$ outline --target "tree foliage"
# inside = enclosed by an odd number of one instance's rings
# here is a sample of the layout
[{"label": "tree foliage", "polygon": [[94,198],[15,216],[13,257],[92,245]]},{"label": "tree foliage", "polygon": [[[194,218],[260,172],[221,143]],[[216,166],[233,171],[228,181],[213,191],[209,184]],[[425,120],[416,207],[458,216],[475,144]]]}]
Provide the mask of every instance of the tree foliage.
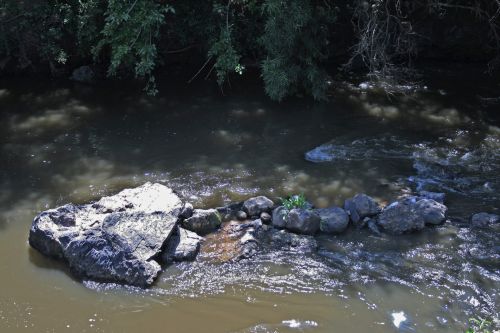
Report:
[{"label": "tree foliage", "polygon": [[[79,65],[92,63],[105,67],[108,76],[133,77],[144,80],[147,93],[156,94],[155,74],[160,66],[168,73],[171,56],[184,52],[193,52],[205,56],[192,79],[214,76],[221,88],[230,85],[231,77],[245,75],[246,68],[258,68],[267,94],[274,100],[281,100],[291,95],[308,94],[319,100],[327,97],[329,73],[340,65],[361,62],[367,72],[389,75],[397,68],[408,65],[422,53],[439,47],[443,42],[437,38],[439,31],[464,31],[465,27],[472,26],[483,38],[486,51],[478,50],[495,61],[500,49],[499,26],[500,0],[233,0],[65,0],[0,0],[0,72],[48,71],[54,75],[64,74]],[[474,38],[465,32],[454,34],[450,39],[462,38],[463,45]],[[464,55],[475,47],[463,47]],[[349,56],[336,58],[343,53]]]}]

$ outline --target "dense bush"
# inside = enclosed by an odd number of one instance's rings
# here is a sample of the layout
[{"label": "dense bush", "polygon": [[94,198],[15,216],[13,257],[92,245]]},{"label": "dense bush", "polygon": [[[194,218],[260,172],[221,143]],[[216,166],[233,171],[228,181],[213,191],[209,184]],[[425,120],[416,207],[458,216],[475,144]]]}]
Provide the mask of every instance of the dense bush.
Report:
[{"label": "dense bush", "polygon": [[[463,48],[452,54],[470,60],[494,59],[500,49],[498,23],[500,1],[496,0],[301,0],[215,0],[206,1],[185,0],[1,0],[0,5],[0,68],[1,72],[46,71],[56,75],[67,72],[78,65],[90,63],[106,67],[108,76],[134,77],[144,80],[147,92],[154,95],[157,91],[153,75],[160,66],[168,72],[171,56],[187,51],[205,56],[192,80],[213,75],[221,87],[226,86],[232,75],[244,75],[245,69],[251,67],[259,68],[267,94],[277,101],[291,95],[306,93],[319,100],[326,97],[329,69],[336,68],[343,64],[362,64],[364,69],[372,73],[386,75],[401,66],[406,66],[421,53],[430,58],[436,57],[434,50],[447,42]],[[444,43],[439,38],[439,31],[454,31]],[[467,47],[467,42],[481,40],[481,47]],[[485,38],[471,38],[475,32]],[[476,56],[470,52],[474,49],[478,50]]]}]

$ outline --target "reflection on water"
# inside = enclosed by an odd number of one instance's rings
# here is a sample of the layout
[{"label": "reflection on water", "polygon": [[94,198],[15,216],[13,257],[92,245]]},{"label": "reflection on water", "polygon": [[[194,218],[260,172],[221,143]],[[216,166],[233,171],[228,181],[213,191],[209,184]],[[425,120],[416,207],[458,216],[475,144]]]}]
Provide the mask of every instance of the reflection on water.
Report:
[{"label": "reflection on water", "polygon": [[[68,202],[82,203],[149,181],[166,183],[198,207],[212,207],[262,193],[276,199],[292,193],[304,193],[318,208],[340,203],[357,192],[365,192],[384,202],[417,189],[446,191],[452,221],[465,221],[472,212],[499,210],[500,138],[499,122],[491,110],[499,106],[480,106],[475,91],[464,94],[447,87],[432,86],[405,96],[388,96],[364,89],[346,89],[333,92],[334,100],[320,105],[300,99],[279,104],[271,103],[258,92],[235,92],[235,97],[219,97],[217,91],[203,86],[184,90],[172,86],[167,96],[151,99],[139,96],[125,86],[112,90],[108,87],[69,87],[55,83],[28,83],[22,80],[0,86],[0,266],[4,288],[0,296],[0,331],[105,331],[170,330],[178,332],[327,332],[450,331],[463,331],[469,316],[493,317],[497,314],[500,254],[498,230],[474,230],[452,222],[412,235],[396,237],[352,230],[340,236],[319,236],[319,252],[308,256],[298,251],[263,251],[255,259],[233,263],[220,263],[205,258],[168,267],[153,288],[147,291],[113,285],[74,280],[60,264],[47,259],[28,248],[26,240],[31,220],[39,211]],[[334,156],[324,164],[305,161],[304,153],[326,143]]]}]

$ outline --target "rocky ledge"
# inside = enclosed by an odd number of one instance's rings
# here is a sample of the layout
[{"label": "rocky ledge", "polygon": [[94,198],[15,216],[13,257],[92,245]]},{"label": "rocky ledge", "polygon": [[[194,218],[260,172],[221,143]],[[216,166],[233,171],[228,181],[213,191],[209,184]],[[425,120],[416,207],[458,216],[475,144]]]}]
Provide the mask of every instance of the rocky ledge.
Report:
[{"label": "rocky ledge", "polygon": [[[414,196],[408,196],[383,207],[375,199],[360,193],[345,201],[344,207],[315,208],[306,202],[300,207],[278,206],[268,198],[261,196],[213,209],[194,209],[192,205],[185,202],[169,188],[160,184],[147,183],[139,187],[124,190],[115,195],[101,198],[98,202],[82,205],[69,204],[42,212],[33,221],[29,236],[29,244],[44,255],[65,261],[78,278],[109,282],[115,282],[143,287],[147,287],[153,283],[164,265],[180,261],[194,260],[200,251],[212,260],[224,261],[236,261],[250,258],[263,250],[297,251],[308,254],[316,251],[317,243],[314,237],[317,233],[334,234],[344,232],[351,224],[354,229],[367,228],[378,235],[382,233],[399,234],[418,231],[427,226],[441,224],[446,220],[447,208],[444,204],[444,193],[422,192]],[[479,213],[472,217],[471,223],[472,227],[487,227],[500,221],[498,215]]]}]

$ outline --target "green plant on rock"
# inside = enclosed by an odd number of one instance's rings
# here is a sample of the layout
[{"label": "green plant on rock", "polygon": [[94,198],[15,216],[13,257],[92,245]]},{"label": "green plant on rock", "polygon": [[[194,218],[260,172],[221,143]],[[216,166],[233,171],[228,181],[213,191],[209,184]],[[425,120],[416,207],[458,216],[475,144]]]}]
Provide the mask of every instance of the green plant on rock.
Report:
[{"label": "green plant on rock", "polygon": [[296,195],[292,195],[287,199],[280,199],[282,200],[282,204],[288,212],[289,211],[298,208],[302,209],[306,209],[308,207],[308,203],[304,195],[305,194],[300,194]]},{"label": "green plant on rock", "polygon": [[493,328],[493,324],[492,322],[482,318],[480,317],[476,317],[478,318],[469,318],[469,322],[470,326],[466,331],[466,333],[491,333]]}]

